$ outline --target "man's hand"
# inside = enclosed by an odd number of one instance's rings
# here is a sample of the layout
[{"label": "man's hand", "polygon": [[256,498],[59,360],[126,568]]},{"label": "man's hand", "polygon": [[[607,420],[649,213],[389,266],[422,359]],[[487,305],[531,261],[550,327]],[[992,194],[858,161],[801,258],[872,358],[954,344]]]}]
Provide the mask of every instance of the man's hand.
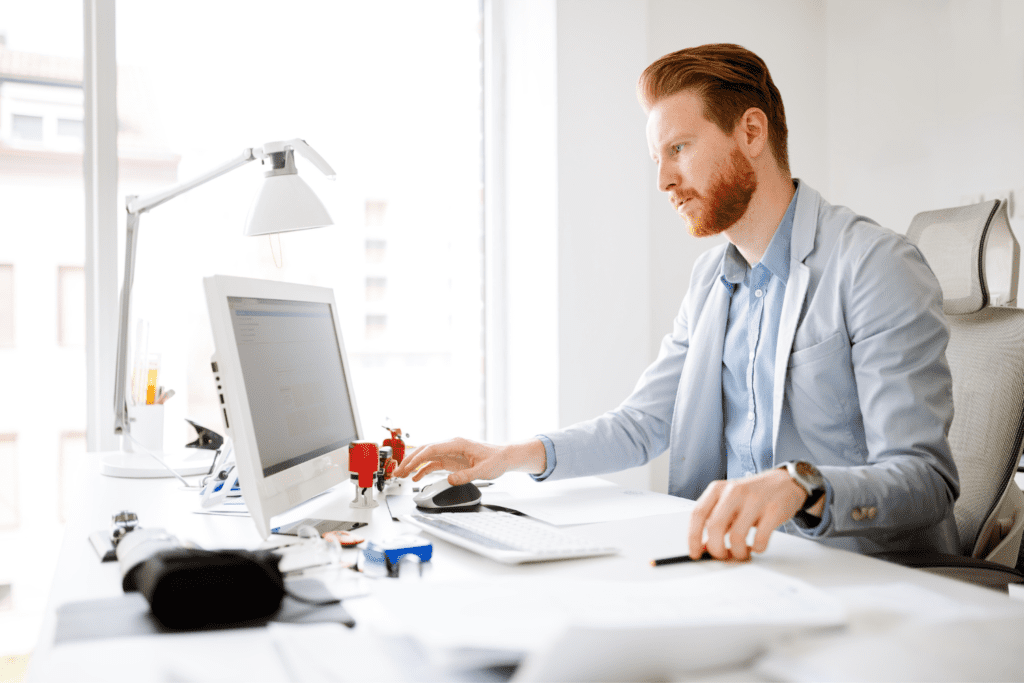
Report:
[{"label": "man's hand", "polygon": [[450,441],[419,447],[405,457],[393,474],[397,477],[406,477],[414,473],[413,480],[418,481],[427,474],[439,470],[452,471],[448,478],[449,483],[455,486],[467,483],[475,479],[493,479],[509,471],[523,471],[536,474],[544,473],[546,466],[546,453],[543,443],[538,439],[519,444],[500,446],[476,442],[461,437]]},{"label": "man's hand", "polygon": [[[692,512],[689,533],[690,556],[695,559],[701,556],[704,548],[716,559],[749,560],[751,549],[759,554],[766,549],[771,532],[798,512],[808,496],[785,469],[773,469],[747,478],[712,482],[700,497]],[[751,528],[757,526],[752,549],[747,546],[747,537]],[[707,544],[701,542],[706,528]],[[822,500],[814,507],[823,507]],[[730,548],[724,545],[728,537]]]}]

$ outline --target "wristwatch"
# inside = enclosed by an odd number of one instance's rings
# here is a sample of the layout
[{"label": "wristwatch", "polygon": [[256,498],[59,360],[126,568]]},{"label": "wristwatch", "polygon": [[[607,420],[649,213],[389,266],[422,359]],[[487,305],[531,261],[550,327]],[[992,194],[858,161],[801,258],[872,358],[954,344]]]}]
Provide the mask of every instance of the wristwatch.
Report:
[{"label": "wristwatch", "polygon": [[805,490],[807,497],[801,508],[801,512],[805,512],[815,504],[826,493],[825,480],[817,468],[810,463],[803,461],[789,461],[778,466],[779,469],[785,468],[795,483]]}]

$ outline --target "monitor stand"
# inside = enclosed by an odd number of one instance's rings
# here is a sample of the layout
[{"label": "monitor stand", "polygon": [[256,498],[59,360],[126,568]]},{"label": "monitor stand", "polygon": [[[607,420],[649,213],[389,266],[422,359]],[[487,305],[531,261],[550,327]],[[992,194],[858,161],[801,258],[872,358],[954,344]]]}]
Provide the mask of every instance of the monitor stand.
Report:
[{"label": "monitor stand", "polygon": [[[318,528],[322,533],[333,529],[327,528],[331,523],[340,524],[337,529],[346,530],[345,523],[363,526],[371,522],[373,515],[373,508],[355,508],[350,505],[355,493],[354,485],[349,480],[338,484],[327,491],[280,515],[274,516],[269,523],[273,533],[286,534],[293,532],[303,523],[308,523]],[[382,495],[374,489],[375,496]]]}]

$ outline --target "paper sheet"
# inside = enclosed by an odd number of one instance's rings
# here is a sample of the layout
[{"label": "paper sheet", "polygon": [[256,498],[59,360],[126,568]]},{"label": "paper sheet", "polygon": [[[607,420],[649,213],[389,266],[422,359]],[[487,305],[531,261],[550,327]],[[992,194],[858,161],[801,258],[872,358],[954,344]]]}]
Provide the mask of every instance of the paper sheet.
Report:
[{"label": "paper sheet", "polygon": [[497,504],[518,510],[526,514],[554,525],[573,525],[639,518],[691,510],[695,503],[685,499],[647,491],[628,489],[609,483],[577,488],[569,498],[556,489],[551,495],[490,497],[485,492],[483,502]]},{"label": "paper sheet", "polygon": [[959,601],[923,587],[904,582],[834,588],[831,593],[846,606],[859,623],[870,623],[870,627],[840,638],[815,638],[789,643],[775,649],[757,664],[757,672],[771,679],[782,678],[793,681],[836,680],[835,672],[841,671],[843,680],[881,681],[902,680],[950,681],[969,680],[1024,680],[1024,659],[990,656],[996,650],[1019,651],[1024,631],[1024,611],[1013,599],[996,606]]},{"label": "paper sheet", "polygon": [[582,580],[520,576],[462,582],[397,582],[372,598],[385,608],[383,622],[397,632],[412,633],[432,647],[464,646],[506,648],[530,651],[542,648],[567,627],[656,629],[667,627],[691,627],[698,630],[712,624],[754,624],[769,631],[772,625],[795,625],[820,628],[845,624],[846,611],[838,601],[806,583],[750,565],[723,566],[720,570],[662,580],[639,581]]}]

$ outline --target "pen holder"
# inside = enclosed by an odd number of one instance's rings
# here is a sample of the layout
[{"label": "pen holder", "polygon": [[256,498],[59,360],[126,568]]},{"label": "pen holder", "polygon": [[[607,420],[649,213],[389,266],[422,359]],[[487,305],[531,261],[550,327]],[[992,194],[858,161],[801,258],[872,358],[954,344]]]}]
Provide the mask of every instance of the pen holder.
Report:
[{"label": "pen holder", "polygon": [[[163,452],[164,410],[165,405],[159,404],[153,405],[138,405],[129,407],[130,433],[134,440],[153,453],[159,454]],[[129,452],[140,452],[135,443],[130,439],[125,439],[124,449]]]}]

